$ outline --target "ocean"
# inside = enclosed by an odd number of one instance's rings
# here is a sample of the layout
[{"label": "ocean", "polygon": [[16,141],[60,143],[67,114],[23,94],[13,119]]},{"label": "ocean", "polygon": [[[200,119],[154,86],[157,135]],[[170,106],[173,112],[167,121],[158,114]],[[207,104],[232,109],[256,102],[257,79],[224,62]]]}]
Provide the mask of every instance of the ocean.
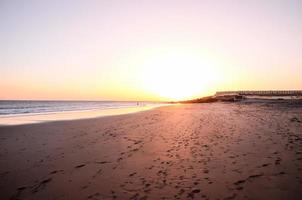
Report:
[{"label": "ocean", "polygon": [[53,113],[58,113],[72,111],[91,111],[112,109],[127,108],[139,107],[146,106],[155,106],[161,103],[153,102],[119,101],[39,101],[7,100],[0,100],[0,117],[4,117],[24,115],[48,114]]}]

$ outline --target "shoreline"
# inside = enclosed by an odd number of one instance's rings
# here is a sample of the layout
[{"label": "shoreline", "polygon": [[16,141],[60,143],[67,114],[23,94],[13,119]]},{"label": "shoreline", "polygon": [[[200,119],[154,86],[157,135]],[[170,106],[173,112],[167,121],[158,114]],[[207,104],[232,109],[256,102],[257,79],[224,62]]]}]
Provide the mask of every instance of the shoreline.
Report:
[{"label": "shoreline", "polygon": [[10,116],[0,116],[0,127],[9,126],[15,126],[35,124],[42,123],[53,122],[68,121],[79,120],[99,118],[103,117],[129,114],[141,112],[154,109],[159,107],[168,106],[171,104],[160,104],[158,105],[149,105],[133,107],[114,108],[100,109],[85,110],[67,111],[58,112],[40,113],[25,114],[21,114]]},{"label": "shoreline", "polygon": [[40,113],[24,114],[20,114],[12,116],[0,116],[0,127],[17,126],[27,125],[56,122],[61,122],[74,121],[94,119],[106,117],[133,114],[146,111],[151,110],[162,107],[181,105],[200,104],[235,104],[242,105],[246,104],[263,105],[271,105],[300,106],[302,107],[302,100],[298,100],[286,99],[282,100],[260,99],[247,99],[243,101],[232,102],[228,101],[201,102],[203,103],[192,101],[194,102],[173,103],[169,103],[154,105],[148,105],[133,107],[114,108],[110,108],[98,110],[99,109],[84,110],[66,111],[58,112]]}]

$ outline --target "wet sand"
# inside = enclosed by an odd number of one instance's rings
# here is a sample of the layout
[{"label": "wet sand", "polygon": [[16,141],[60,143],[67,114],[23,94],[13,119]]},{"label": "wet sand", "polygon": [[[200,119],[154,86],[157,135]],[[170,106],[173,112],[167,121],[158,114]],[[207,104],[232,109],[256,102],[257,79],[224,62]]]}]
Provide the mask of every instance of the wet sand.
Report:
[{"label": "wet sand", "polygon": [[139,113],[101,118],[6,127],[0,127],[0,193],[1,199],[302,199],[302,106],[283,103],[275,104],[213,103],[211,104],[191,104],[162,107]]}]

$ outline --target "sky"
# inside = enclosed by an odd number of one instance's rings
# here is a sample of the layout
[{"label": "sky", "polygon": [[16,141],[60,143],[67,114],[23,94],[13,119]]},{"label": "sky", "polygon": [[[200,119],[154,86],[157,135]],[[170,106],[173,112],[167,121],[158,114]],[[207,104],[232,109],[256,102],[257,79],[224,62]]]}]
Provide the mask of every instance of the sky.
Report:
[{"label": "sky", "polygon": [[206,96],[222,90],[259,90],[282,89],[302,89],[302,0],[256,0],[252,1],[242,0],[209,1],[195,0],[178,1],[174,0],[121,0],[99,1],[31,0],[25,1],[0,0],[0,99],[90,100],[180,100]]}]

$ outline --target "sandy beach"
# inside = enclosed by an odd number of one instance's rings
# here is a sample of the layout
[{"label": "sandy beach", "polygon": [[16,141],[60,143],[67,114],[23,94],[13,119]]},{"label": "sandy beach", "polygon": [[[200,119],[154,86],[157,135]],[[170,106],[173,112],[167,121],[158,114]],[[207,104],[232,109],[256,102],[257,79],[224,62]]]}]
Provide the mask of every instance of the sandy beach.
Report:
[{"label": "sandy beach", "polygon": [[271,104],[257,103],[211,103],[209,104],[191,104],[167,106],[139,113],[90,119],[16,126],[0,127],[0,193],[1,199],[294,199],[302,199],[302,104],[275,103]]}]

